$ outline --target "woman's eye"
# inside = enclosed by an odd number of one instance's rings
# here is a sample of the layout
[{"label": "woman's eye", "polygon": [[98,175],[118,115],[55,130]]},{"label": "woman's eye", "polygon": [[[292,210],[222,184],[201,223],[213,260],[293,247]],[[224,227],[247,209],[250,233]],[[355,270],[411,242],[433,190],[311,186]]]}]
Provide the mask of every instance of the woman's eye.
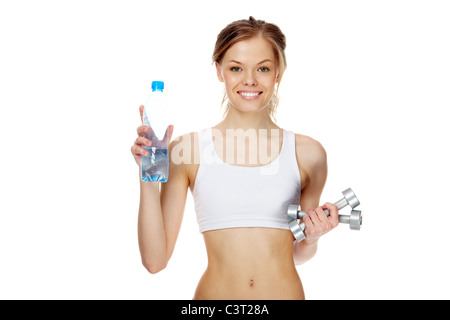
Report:
[{"label": "woman's eye", "polygon": [[269,68],[265,67],[261,67],[260,69],[259,67],[259,71],[264,72],[269,72],[270,71]]},{"label": "woman's eye", "polygon": [[231,67],[230,70],[234,72],[238,72],[242,70],[241,68],[237,67]]}]

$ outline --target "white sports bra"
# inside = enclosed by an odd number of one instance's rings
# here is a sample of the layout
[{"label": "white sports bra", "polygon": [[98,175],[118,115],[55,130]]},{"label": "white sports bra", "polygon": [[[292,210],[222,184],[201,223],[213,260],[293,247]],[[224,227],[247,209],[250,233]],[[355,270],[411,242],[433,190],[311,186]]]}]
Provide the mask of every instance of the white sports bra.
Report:
[{"label": "white sports bra", "polygon": [[300,204],[301,180],[295,152],[295,133],[283,129],[283,142],[279,156],[269,164],[255,167],[247,167],[227,164],[216,154],[212,134],[212,128],[206,128],[199,133],[200,164],[196,178],[193,193],[196,214],[200,232],[227,228],[250,227],[260,227],[288,229],[287,209],[290,204]]}]

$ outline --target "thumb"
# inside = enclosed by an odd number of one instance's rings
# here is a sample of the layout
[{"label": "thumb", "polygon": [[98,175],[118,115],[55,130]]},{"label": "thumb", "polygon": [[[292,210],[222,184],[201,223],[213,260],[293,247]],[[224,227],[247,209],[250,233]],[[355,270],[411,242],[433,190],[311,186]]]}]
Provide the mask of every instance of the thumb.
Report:
[{"label": "thumb", "polygon": [[332,219],[338,219],[338,207],[334,204],[327,202],[322,207],[322,209],[326,209],[330,212],[329,214]]},{"label": "thumb", "polygon": [[163,140],[166,143],[168,143],[171,139],[173,133],[174,127],[173,125],[169,125],[167,129],[164,137]]}]

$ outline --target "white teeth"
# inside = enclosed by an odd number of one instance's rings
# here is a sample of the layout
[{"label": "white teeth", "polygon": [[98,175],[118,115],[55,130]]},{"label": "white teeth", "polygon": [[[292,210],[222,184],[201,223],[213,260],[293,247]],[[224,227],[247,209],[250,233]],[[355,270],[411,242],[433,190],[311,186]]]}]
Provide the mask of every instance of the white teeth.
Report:
[{"label": "white teeth", "polygon": [[254,93],[246,92],[240,92],[241,95],[248,97],[253,97],[259,95],[259,92],[252,92]]}]

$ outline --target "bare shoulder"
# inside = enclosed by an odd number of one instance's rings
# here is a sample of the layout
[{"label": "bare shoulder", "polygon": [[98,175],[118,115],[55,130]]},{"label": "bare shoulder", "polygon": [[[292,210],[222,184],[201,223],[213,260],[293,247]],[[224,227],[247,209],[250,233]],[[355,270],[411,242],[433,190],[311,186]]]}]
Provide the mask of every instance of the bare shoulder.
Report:
[{"label": "bare shoulder", "polygon": [[198,159],[198,132],[191,132],[177,137],[170,142],[169,150],[170,154],[171,161],[173,164],[180,165],[184,164],[185,165],[193,164],[196,162],[195,159]]},{"label": "bare shoulder", "polygon": [[304,181],[306,186],[306,182],[312,182],[309,180],[321,180],[326,179],[327,171],[327,154],[325,149],[321,143],[315,139],[305,135],[299,134],[295,134],[296,146],[296,154],[298,166],[302,176],[306,181]]},{"label": "bare shoulder", "polygon": [[326,161],[327,154],[325,149],[322,144],[318,141],[308,136],[300,134],[295,134],[296,144],[296,150],[297,158],[300,158],[300,160],[306,161],[309,163],[313,163],[317,164]]},{"label": "bare shoulder", "polygon": [[179,174],[183,176],[188,179],[188,184],[193,188],[197,171],[198,171],[200,155],[198,139],[198,132],[190,132],[177,137],[170,142],[169,150],[170,168],[174,174]]}]

